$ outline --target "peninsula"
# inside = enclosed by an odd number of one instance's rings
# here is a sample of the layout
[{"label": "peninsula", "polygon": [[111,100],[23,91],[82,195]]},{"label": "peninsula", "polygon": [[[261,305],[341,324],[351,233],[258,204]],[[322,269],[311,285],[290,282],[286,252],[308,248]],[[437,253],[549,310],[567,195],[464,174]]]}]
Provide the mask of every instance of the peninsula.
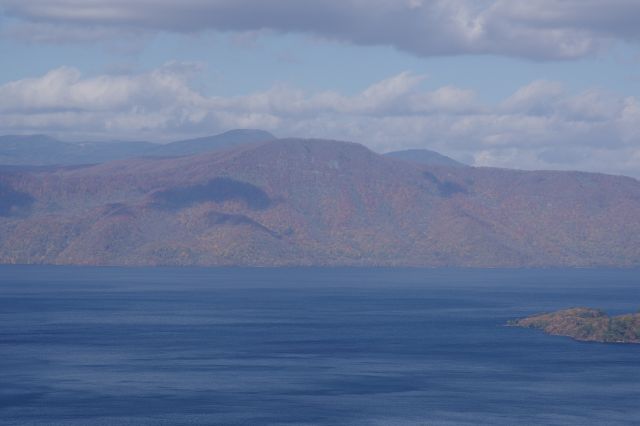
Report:
[{"label": "peninsula", "polygon": [[611,317],[601,310],[583,307],[578,307],[549,313],[540,314],[516,320],[510,321],[507,325],[520,327],[540,329],[547,333],[552,335],[567,336],[579,341],[585,341],[609,343],[640,343],[640,312],[635,314],[627,314]]}]

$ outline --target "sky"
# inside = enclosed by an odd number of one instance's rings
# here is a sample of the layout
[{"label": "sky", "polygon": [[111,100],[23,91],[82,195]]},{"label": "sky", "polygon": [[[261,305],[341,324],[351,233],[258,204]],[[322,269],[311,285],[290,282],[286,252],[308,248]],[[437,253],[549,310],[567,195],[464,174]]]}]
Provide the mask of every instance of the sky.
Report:
[{"label": "sky", "polygon": [[530,169],[586,170],[640,177],[640,0],[94,0],[0,0],[0,134],[48,134],[64,140],[143,140],[161,142],[214,134],[236,128],[260,128],[282,137],[324,138],[359,142],[378,152],[415,148],[432,149],[472,165]]}]

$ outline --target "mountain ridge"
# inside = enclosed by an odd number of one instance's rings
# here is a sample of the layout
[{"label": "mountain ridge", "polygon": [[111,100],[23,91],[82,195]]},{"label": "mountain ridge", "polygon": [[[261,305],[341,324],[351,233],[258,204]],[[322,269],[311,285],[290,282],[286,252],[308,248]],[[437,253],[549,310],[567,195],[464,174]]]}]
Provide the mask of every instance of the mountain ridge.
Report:
[{"label": "mountain ridge", "polygon": [[82,167],[26,171],[0,172],[0,191],[11,194],[0,208],[0,262],[101,265],[266,266],[456,266],[479,267],[583,266],[640,266],[640,182],[632,178],[580,172],[535,172],[485,168],[434,166],[400,161],[380,155],[359,144],[336,141],[289,139],[248,144],[222,151],[172,158],[135,158]]},{"label": "mountain ridge", "polygon": [[175,141],[165,144],[154,143],[143,141],[97,142],[80,142],[76,143],[60,141],[46,135],[8,135],[0,136],[0,165],[44,166],[93,164],[138,157],[164,157],[187,156],[207,152],[233,148],[240,145],[260,142],[276,138],[270,133],[262,130],[252,129],[234,129],[216,135]]},{"label": "mountain ridge", "polygon": [[408,150],[393,151],[385,153],[382,155],[406,161],[415,162],[427,165],[437,165],[455,167],[467,167],[467,165],[434,151],[426,149],[406,149]]}]

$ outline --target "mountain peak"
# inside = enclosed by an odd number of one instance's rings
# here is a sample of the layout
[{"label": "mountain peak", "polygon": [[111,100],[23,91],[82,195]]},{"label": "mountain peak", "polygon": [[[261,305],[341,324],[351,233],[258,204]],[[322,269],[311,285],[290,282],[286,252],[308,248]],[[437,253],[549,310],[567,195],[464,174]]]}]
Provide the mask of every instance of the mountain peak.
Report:
[{"label": "mountain peak", "polygon": [[375,153],[361,144],[334,140],[316,139],[292,138],[285,138],[283,139],[276,139],[257,145],[248,149],[247,154],[252,153],[255,157],[255,161],[262,163],[266,161],[281,161],[285,160],[293,164],[308,163],[318,164],[322,162],[330,163],[335,165],[347,161],[362,161],[374,157],[378,157]]},{"label": "mountain peak", "polygon": [[354,151],[371,153],[373,152],[363,145],[355,142],[343,141],[329,139],[307,138],[284,138],[280,139],[275,139],[268,142],[270,144],[282,146],[282,147],[303,149],[307,151],[311,150],[319,152],[332,150],[343,151]]}]

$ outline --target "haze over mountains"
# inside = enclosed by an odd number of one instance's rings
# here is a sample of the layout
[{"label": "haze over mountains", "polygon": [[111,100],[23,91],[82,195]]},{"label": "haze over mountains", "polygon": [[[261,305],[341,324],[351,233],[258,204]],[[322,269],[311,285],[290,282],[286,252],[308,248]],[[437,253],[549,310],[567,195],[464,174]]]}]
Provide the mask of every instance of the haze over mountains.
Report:
[{"label": "haze over mountains", "polygon": [[0,164],[9,165],[60,165],[100,163],[114,160],[144,156],[159,157],[165,157],[191,155],[204,152],[230,148],[242,144],[266,141],[276,139],[273,135],[265,131],[252,129],[237,129],[213,136],[184,140],[163,144],[136,141],[130,142],[91,142],[77,143],[63,142],[44,135],[30,135],[26,136],[14,135],[0,136]]},{"label": "haze over mountains", "polygon": [[[0,170],[0,263],[38,263],[104,265],[241,265],[264,266],[290,265],[447,266],[640,266],[640,182],[632,178],[579,172],[530,172],[464,166],[436,153],[379,155],[355,143],[317,140],[277,139],[265,132],[241,130],[213,137],[153,146],[129,144],[107,154],[92,146],[88,154],[57,154],[60,166],[43,168],[5,167]],[[57,150],[61,146],[43,137],[31,143]],[[44,155],[33,160],[46,165]],[[23,146],[14,141],[18,154]],[[84,162],[103,163],[91,165],[76,165]]]}]

